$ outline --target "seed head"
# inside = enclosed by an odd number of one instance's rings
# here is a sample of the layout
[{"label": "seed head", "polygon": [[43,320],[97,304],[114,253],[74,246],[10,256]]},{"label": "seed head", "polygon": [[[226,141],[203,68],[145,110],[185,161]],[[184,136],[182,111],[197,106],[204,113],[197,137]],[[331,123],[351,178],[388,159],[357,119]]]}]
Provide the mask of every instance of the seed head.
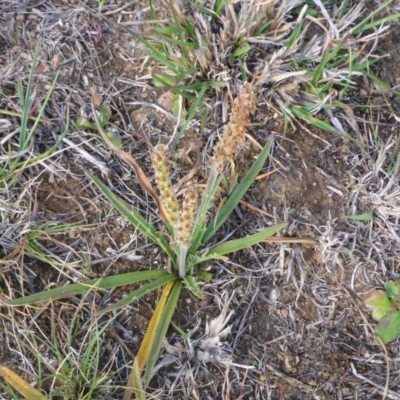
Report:
[{"label": "seed head", "polygon": [[181,212],[178,224],[177,225],[175,238],[177,243],[188,248],[190,244],[190,239],[192,234],[193,224],[197,213],[198,205],[198,187],[196,183],[192,183],[188,185],[184,194],[184,198]]},{"label": "seed head", "polygon": [[250,83],[244,83],[240,94],[234,101],[232,107],[232,111],[230,119],[220,140],[220,141],[214,150],[214,164],[219,172],[223,169],[225,161],[231,161],[235,156],[238,149],[242,144],[247,131],[246,129],[250,124],[250,116],[254,113],[256,104],[252,87]]},{"label": "seed head", "polygon": [[179,205],[176,199],[175,193],[172,186],[170,178],[169,162],[168,151],[168,146],[161,144],[155,147],[152,159],[153,166],[155,173],[156,182],[161,195],[161,199],[168,212],[170,216],[170,219],[173,225],[177,223],[179,215]]}]

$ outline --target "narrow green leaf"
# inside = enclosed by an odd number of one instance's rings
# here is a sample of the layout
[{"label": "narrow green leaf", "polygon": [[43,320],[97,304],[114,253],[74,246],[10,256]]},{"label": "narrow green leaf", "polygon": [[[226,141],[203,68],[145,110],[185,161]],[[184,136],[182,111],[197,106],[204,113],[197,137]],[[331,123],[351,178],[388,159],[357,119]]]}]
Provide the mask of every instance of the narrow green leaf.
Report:
[{"label": "narrow green leaf", "polygon": [[370,211],[365,213],[357,215],[349,215],[342,217],[351,220],[360,221],[373,220],[374,216],[374,212],[372,211]]},{"label": "narrow green leaf", "polygon": [[367,18],[364,19],[360,24],[353,28],[352,32],[353,34],[354,35],[358,33],[363,32],[367,30],[375,27],[379,25],[393,21],[397,21],[400,17],[400,13],[396,13],[385,17],[373,22],[367,24],[365,23],[369,20],[381,10],[383,9],[393,1],[391,0],[390,0],[377,9],[370,13]]},{"label": "narrow green leaf", "polygon": [[317,85],[320,80],[322,76],[327,63],[332,59],[335,59],[337,54],[342,47],[342,45],[343,39],[341,42],[337,44],[335,48],[331,51],[330,52],[326,51],[323,55],[322,59],[319,63],[317,69],[314,73],[314,75],[311,83],[313,87],[317,86]]},{"label": "narrow green leaf", "polygon": [[326,122],[314,117],[308,112],[302,109],[297,106],[288,106],[289,110],[296,116],[308,122],[316,127],[321,129],[341,136],[349,140],[361,148],[364,148],[364,144],[347,133],[341,132]]},{"label": "narrow green leaf", "polygon": [[37,117],[33,125],[29,130],[29,133],[26,138],[26,146],[30,142],[34,135],[36,131],[37,127],[41,120],[43,116],[45,110],[52,94],[56,86],[56,85],[60,72],[58,71],[53,79],[52,83],[42,104],[37,115]]},{"label": "narrow green leaf", "polygon": [[372,310],[372,315],[373,319],[377,321],[381,320],[385,316],[386,316],[389,311],[392,307],[392,303],[385,292],[381,290],[374,289],[366,294],[364,298],[364,304]]},{"label": "narrow green leaf", "polygon": [[146,400],[146,393],[143,387],[141,377],[141,372],[138,365],[137,359],[135,359],[133,367],[133,371],[134,390],[135,400]]},{"label": "narrow green leaf", "polygon": [[184,340],[184,341],[188,343],[190,342],[190,338],[189,334],[185,333],[181,328],[172,322],[171,321],[171,325],[174,327]]},{"label": "narrow green leaf", "polygon": [[200,270],[196,270],[198,271],[195,271],[195,275],[200,279],[207,283],[210,282],[213,277],[213,274],[209,272]]},{"label": "narrow green leaf", "polygon": [[28,305],[40,302],[70,297],[74,295],[83,293],[93,289],[96,290],[102,289],[104,290],[148,280],[169,276],[169,273],[165,270],[155,270],[151,271],[146,271],[132,272],[109,277],[92,279],[84,282],[68,285],[20,298],[8,301],[6,304],[12,306]]},{"label": "narrow green leaf", "polygon": [[167,67],[173,72],[177,75],[181,75],[181,71],[177,67],[174,62],[170,61],[166,55],[160,51],[153,45],[147,40],[142,37],[131,30],[121,25],[122,26],[119,26],[128,31],[132,36],[138,40],[148,48],[151,52],[151,57]]},{"label": "narrow green leaf", "polygon": [[154,339],[146,367],[144,377],[146,387],[149,383],[154,366],[156,362],[165,337],[166,333],[171,321],[172,317],[177,305],[180,295],[182,287],[182,281],[177,281],[168,299],[165,309],[165,311],[162,316],[159,323],[155,329]]},{"label": "narrow green leaf", "polygon": [[232,57],[236,57],[240,58],[247,54],[253,47],[253,46],[247,44],[237,49],[233,52]]},{"label": "narrow green leaf", "polygon": [[376,333],[385,345],[386,344],[397,339],[400,334],[400,311],[390,311],[386,316],[381,319],[375,329]]},{"label": "narrow green leaf", "polygon": [[24,168],[45,159],[51,155],[52,155],[55,149],[57,149],[60,144],[66,136],[70,133],[69,126],[70,119],[69,118],[69,109],[67,109],[66,122],[64,131],[58,138],[51,148],[35,157],[30,158],[29,160],[24,160],[18,163],[16,163],[16,168]]},{"label": "narrow green leaf", "polygon": [[296,27],[289,38],[286,42],[285,45],[287,49],[290,49],[293,45],[298,39],[302,30],[304,23],[304,21],[300,21],[297,25]]},{"label": "narrow green leaf", "polygon": [[226,0],[217,0],[214,5],[214,9],[217,16],[219,16],[220,15],[222,10],[225,6],[226,2]]},{"label": "narrow green leaf", "polygon": [[208,88],[208,85],[204,83],[195,101],[195,102],[189,111],[186,116],[186,120],[177,136],[177,140],[181,139],[183,137],[186,130],[193,118],[195,117],[203,103],[203,98],[205,93]]},{"label": "narrow green leaf", "polygon": [[194,277],[189,275],[183,279],[183,280],[188,289],[197,297],[201,299],[205,298],[204,297],[204,295]]},{"label": "narrow green leaf", "polygon": [[223,175],[217,173],[216,169],[211,169],[208,178],[207,184],[202,196],[202,200],[199,209],[194,226],[191,241],[191,245],[189,253],[195,255],[201,242],[205,231],[205,222],[210,205],[211,202],[214,198],[216,192],[223,177]]},{"label": "narrow green leaf", "polygon": [[159,246],[169,255],[173,262],[174,262],[176,258],[175,254],[163,236],[157,232],[153,225],[145,220],[134,208],[118,197],[105,185],[96,177],[90,174],[88,174],[90,178],[107,198],[112,205],[119,211],[121,215],[141,232]]},{"label": "narrow green leaf", "polygon": [[32,87],[34,72],[36,68],[36,63],[39,46],[37,44],[34,54],[32,64],[29,75],[27,86],[25,93],[23,87],[22,80],[19,80],[17,84],[17,89],[19,94],[22,113],[19,138],[19,150],[22,151],[28,146],[29,141],[27,138],[27,127],[29,116]]},{"label": "narrow green leaf", "polygon": [[206,253],[200,256],[194,256],[193,265],[193,266],[204,262],[216,259],[224,261],[228,261],[228,257],[223,256],[219,256],[215,254],[208,252],[206,252]]},{"label": "narrow green leaf", "polygon": [[169,274],[168,275],[160,278],[152,282],[145,284],[138,289],[132,292],[127,295],[122,299],[116,303],[110,306],[105,309],[98,312],[98,315],[102,315],[109,312],[117,310],[137,300],[148,293],[166,285],[168,283],[173,281],[177,279],[175,275]]},{"label": "narrow green leaf", "polygon": [[266,239],[267,239],[287,226],[287,223],[283,223],[278,225],[268,228],[261,232],[240,239],[228,241],[214,248],[209,250],[209,253],[213,255],[221,256],[238,251],[243,249],[248,248]]},{"label": "narrow green leaf", "polygon": [[217,231],[233,211],[249,188],[263,167],[272,147],[273,139],[270,138],[257,159],[247,174],[236,187],[220,211],[215,219],[211,221],[203,236],[200,243],[204,244],[208,243]]},{"label": "narrow green leaf", "polygon": [[168,88],[176,86],[177,82],[176,77],[165,73],[157,72],[159,73],[154,74],[153,77],[153,81],[156,87],[164,87]]},{"label": "narrow green leaf", "polygon": [[392,300],[398,302],[400,302],[400,282],[391,281],[387,281],[385,285],[385,291],[388,297]]}]

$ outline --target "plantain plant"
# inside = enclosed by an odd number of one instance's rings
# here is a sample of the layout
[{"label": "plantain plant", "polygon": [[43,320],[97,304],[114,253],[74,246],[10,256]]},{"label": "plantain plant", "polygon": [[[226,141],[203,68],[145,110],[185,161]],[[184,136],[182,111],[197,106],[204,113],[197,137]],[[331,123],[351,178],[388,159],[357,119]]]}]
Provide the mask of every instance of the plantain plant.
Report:
[{"label": "plantain plant", "polygon": [[197,296],[202,298],[201,283],[212,280],[212,274],[198,268],[198,264],[215,259],[226,259],[226,255],[249,247],[270,237],[285,227],[287,224],[280,224],[241,239],[231,240],[215,246],[208,245],[218,230],[239,203],[263,167],[271,150],[272,138],[268,141],[245,177],[230,190],[230,195],[214,217],[209,215],[218,188],[223,178],[227,163],[233,160],[247,133],[246,129],[250,122],[250,117],[255,108],[254,94],[250,84],[244,84],[240,95],[234,100],[230,120],[217,146],[215,147],[206,185],[201,194],[196,182],[192,181],[186,186],[182,202],[179,201],[170,180],[168,152],[167,146],[161,144],[155,147],[152,158],[159,195],[154,189],[143,171],[133,158],[122,150],[106,135],[94,111],[97,128],[106,144],[135,169],[139,183],[153,198],[157,205],[159,214],[166,226],[168,233],[158,231],[155,226],[140,215],[134,208],[118,197],[97,177],[90,174],[90,178],[121,215],[143,234],[163,249],[168,258],[168,268],[146,271],[134,272],[96,279],[57,288],[25,297],[8,301],[8,305],[13,306],[28,305],[53,299],[57,299],[83,293],[89,290],[105,290],[124,285],[141,282],[141,287],[126,295],[122,300],[97,313],[100,315],[120,309],[152,291],[163,288],[161,295],[135,360],[132,373],[124,399],[130,399],[133,391],[137,398],[143,398],[143,387],[148,385],[165,336],[178,302],[182,289],[186,288]]}]

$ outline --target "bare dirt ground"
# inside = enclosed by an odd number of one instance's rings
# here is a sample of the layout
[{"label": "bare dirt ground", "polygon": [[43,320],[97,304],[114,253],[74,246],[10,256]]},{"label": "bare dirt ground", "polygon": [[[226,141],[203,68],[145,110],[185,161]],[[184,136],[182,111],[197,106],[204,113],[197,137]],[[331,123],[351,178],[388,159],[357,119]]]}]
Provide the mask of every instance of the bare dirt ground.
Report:
[{"label": "bare dirt ground", "polygon": [[[339,137],[306,127],[283,132],[283,122],[264,109],[262,99],[250,133],[261,145],[274,136],[274,150],[266,169],[277,171],[254,184],[244,200],[264,214],[242,206],[231,217],[216,241],[232,231],[237,238],[277,222],[290,222],[283,235],[316,239],[318,246],[295,244],[263,244],[230,257],[230,262],[208,265],[215,279],[204,287],[206,298],[202,301],[187,293],[182,300],[173,322],[186,332],[197,327],[193,340],[205,334],[207,322],[224,312],[234,311],[228,323],[231,327],[220,354],[208,363],[187,355],[179,335],[172,327],[167,336],[169,344],[161,355],[159,368],[151,383],[153,399],[376,399],[381,398],[400,399],[399,342],[388,345],[387,352],[375,342],[370,315],[362,304],[362,294],[386,281],[400,277],[400,240],[398,224],[400,213],[399,173],[389,177],[384,168],[399,153],[398,96],[390,97],[391,109],[385,106],[385,100],[366,87],[356,100],[360,104],[382,104],[381,109],[371,111],[360,109],[355,116],[365,151]],[[1,109],[18,111],[19,101],[15,86],[20,79],[26,84],[36,48],[38,52],[31,104],[41,103],[56,73],[60,73],[44,117],[53,123],[39,126],[31,151],[40,155],[55,143],[70,122],[68,133],[54,156],[23,171],[16,190],[9,192],[2,187],[0,231],[0,286],[4,296],[19,296],[74,280],[152,268],[165,262],[158,249],[135,232],[90,184],[85,172],[95,173],[116,193],[157,222],[154,203],[144,195],[130,168],[103,146],[94,133],[76,128],[73,123],[81,115],[90,117],[92,97],[112,108],[111,126],[121,135],[125,150],[131,153],[151,175],[150,146],[170,139],[176,122],[156,105],[160,93],[151,84],[149,67],[144,62],[143,49],[132,37],[96,16],[97,1],[54,1],[2,2],[0,8],[0,117],[11,121],[10,131],[18,127],[19,118],[1,115]],[[80,313],[77,338],[70,348],[78,348],[93,321],[92,311],[110,298],[58,301],[42,310],[25,311],[2,308],[0,363],[9,367],[33,384],[37,383],[38,365],[33,351],[22,346],[27,334],[14,326],[29,328],[43,340],[62,347],[76,312]],[[113,371],[109,391],[97,398],[120,399],[123,394],[116,386],[126,384],[133,354],[137,351],[157,299],[150,296],[123,311],[102,334],[98,372]],[[376,66],[383,79],[392,86],[399,85],[399,30],[396,24],[380,46],[382,54],[392,52]],[[56,271],[46,259],[35,259],[34,247],[26,249],[28,233],[50,222],[57,224],[74,223],[94,225],[50,236],[42,235],[36,242],[58,267]],[[135,27],[134,22],[148,20],[148,10],[137,1],[109,5],[104,14],[109,19]],[[204,142],[194,128],[178,149],[184,168],[189,172]],[[249,145],[237,156],[238,171],[248,169],[246,162],[256,149]],[[343,217],[374,210],[375,220],[354,222]],[[111,293],[111,302],[119,299],[130,287]],[[216,120],[206,126],[212,132],[220,121]],[[1,155],[7,154],[6,142],[2,142]],[[11,398],[1,388],[0,398]],[[50,382],[41,387],[51,393]],[[0,131],[0,141],[9,133]],[[42,351],[53,357],[44,345]],[[33,203],[34,213],[27,212]],[[62,396],[52,398],[86,398]]]}]

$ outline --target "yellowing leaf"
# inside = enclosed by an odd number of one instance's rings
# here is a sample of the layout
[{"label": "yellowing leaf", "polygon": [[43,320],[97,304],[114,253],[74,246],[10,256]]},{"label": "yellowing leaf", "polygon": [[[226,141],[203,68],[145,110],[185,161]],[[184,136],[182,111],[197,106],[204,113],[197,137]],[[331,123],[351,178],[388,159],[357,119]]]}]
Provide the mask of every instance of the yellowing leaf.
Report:
[{"label": "yellowing leaf", "polygon": [[364,303],[368,308],[372,309],[372,317],[377,321],[381,320],[388,313],[392,306],[392,303],[384,291],[375,289],[366,294],[364,298]]},{"label": "yellowing leaf", "polygon": [[47,400],[47,397],[42,394],[41,392],[34,388],[17,374],[8,368],[0,364],[0,376],[11,386],[16,390],[25,398],[31,400]]}]

